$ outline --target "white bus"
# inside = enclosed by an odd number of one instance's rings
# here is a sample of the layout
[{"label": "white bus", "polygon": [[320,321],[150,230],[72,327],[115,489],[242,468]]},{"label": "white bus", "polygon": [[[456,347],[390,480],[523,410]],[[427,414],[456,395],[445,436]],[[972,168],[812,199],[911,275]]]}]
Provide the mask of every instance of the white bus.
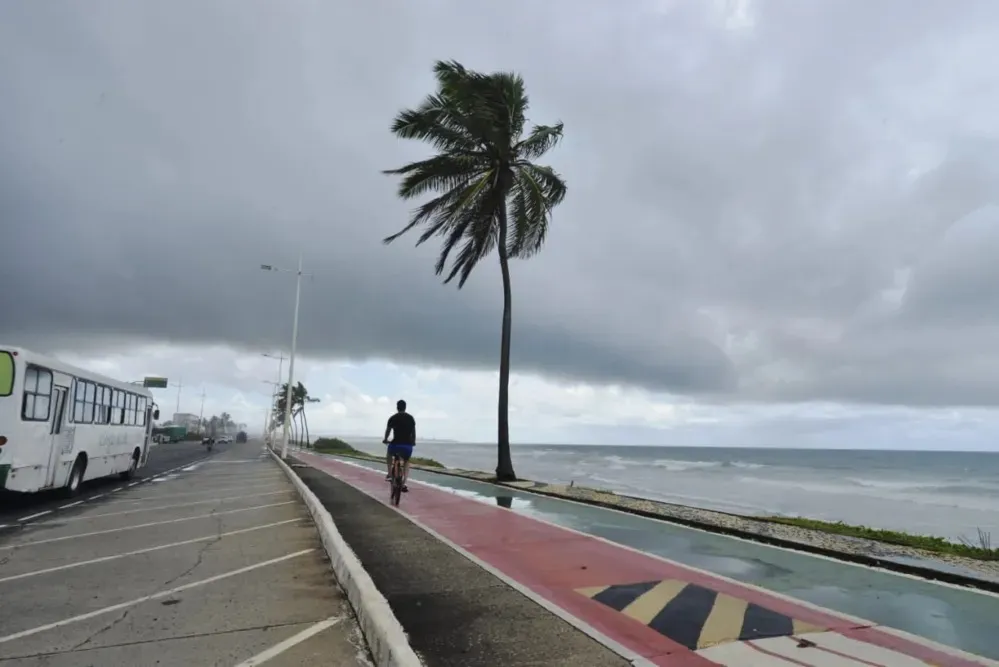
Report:
[{"label": "white bus", "polygon": [[82,482],[116,474],[127,478],[147,462],[152,424],[159,414],[148,389],[102,376],[20,348],[0,345],[0,489],[28,493],[51,489],[63,489],[67,495],[74,495]]}]

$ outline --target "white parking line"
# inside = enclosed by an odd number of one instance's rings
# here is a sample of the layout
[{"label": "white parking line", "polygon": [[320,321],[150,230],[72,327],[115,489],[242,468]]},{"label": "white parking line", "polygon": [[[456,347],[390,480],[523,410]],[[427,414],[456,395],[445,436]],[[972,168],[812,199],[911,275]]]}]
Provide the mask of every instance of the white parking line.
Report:
[{"label": "white parking line", "polygon": [[203,471],[178,477],[178,479],[191,481],[209,479],[215,480],[236,479],[255,477],[267,477],[281,475],[280,471],[275,470],[268,465],[267,469],[248,471],[231,472]]},{"label": "white parking line", "polygon": [[197,581],[171,589],[159,592],[107,607],[8,635],[0,638],[0,643],[5,643],[103,615],[126,609],[145,602],[171,596],[183,591],[224,579],[295,558],[314,551],[313,547],[283,556]]},{"label": "white parking line", "polygon": [[269,474],[267,475],[252,475],[248,476],[238,475],[206,475],[203,477],[197,477],[181,478],[182,480],[195,484],[209,483],[225,485],[237,482],[242,483],[251,483],[266,482],[270,480],[283,478],[282,474]]},{"label": "white parking line", "polygon": [[84,500],[80,500],[75,502],[64,505],[59,507],[59,509],[67,509],[72,507],[77,506],[85,502]]},{"label": "white parking line", "polygon": [[[127,503],[136,503],[154,500],[170,499],[212,494],[222,491],[229,491],[235,489],[247,489],[247,484],[239,484],[237,485],[216,487],[202,491],[197,491],[177,493],[162,493],[149,496],[131,497],[118,499],[113,505],[119,505]],[[270,484],[257,487],[253,487],[253,491],[260,491],[277,488],[278,486],[291,489],[286,482],[281,484]]]},{"label": "white parking line", "polygon": [[237,667],[256,667],[275,657],[302,642],[342,621],[344,617],[333,617],[319,622],[283,641],[235,666]]},{"label": "white parking line", "polygon": [[53,510],[48,510],[40,512],[34,514],[23,517],[19,519],[18,518],[18,522],[23,522],[31,520],[51,513]]},{"label": "white parking line", "polygon": [[251,498],[257,498],[282,494],[291,492],[292,488],[287,490],[265,493],[257,493],[249,495],[229,496],[175,504],[141,508],[137,509],[97,514],[85,514],[67,519],[62,520],[66,522],[81,521],[109,517],[118,516],[135,513],[156,511],[206,504]]},{"label": "white parking line", "polygon": [[222,533],[181,541],[88,560],[75,562],[67,564],[0,578],[0,583],[11,581],[74,568],[118,559],[130,556],[138,555],[169,548],[218,539],[224,537],[247,533],[268,528],[301,521],[303,520],[296,518]]},{"label": "white parking line", "polygon": [[279,503],[275,503],[206,514],[148,523],[136,525],[72,535],[33,541],[24,542],[17,544],[0,546],[0,551],[11,550],[79,538],[113,533],[155,526],[209,518],[267,508],[292,504],[297,501],[287,501]]}]

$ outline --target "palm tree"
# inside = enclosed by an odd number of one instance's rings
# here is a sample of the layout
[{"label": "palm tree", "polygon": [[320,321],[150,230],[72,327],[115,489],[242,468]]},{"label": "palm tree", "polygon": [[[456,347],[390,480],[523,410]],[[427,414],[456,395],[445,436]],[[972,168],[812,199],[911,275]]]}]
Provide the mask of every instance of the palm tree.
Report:
[{"label": "palm tree", "polygon": [[224,434],[228,432],[228,428],[234,425],[230,414],[224,411],[219,417],[219,421]]},{"label": "palm tree", "polygon": [[[292,392],[291,414],[292,420],[290,426],[292,433],[292,441],[301,444],[301,436],[304,432],[306,447],[310,442],[307,420],[305,413],[305,404],[311,402],[318,402],[320,399],[314,399],[308,395],[308,391],[300,381]],[[285,405],[287,393],[287,383],[283,383],[276,397],[274,409],[274,425],[283,425]]]},{"label": "palm tree", "polygon": [[434,68],[438,89],[416,108],[399,112],[390,130],[399,138],[420,140],[433,145],[438,154],[384,173],[403,176],[397,194],[408,201],[434,191],[438,195],[416,208],[406,228],[383,240],[387,245],[419,225],[423,227],[417,246],[438,235],[443,243],[434,271],[440,276],[451,259],[445,285],[457,277],[460,290],[479,261],[496,249],[501,270],[504,297],[498,399],[498,447],[497,480],[516,481],[510,453],[508,412],[512,305],[509,259],[530,257],[541,250],[545,240],[553,208],[565,199],[567,185],[552,168],[532,163],[561,141],[564,124],[537,125],[524,137],[528,100],[523,79],[518,74],[503,72],[485,74],[468,70],[459,63],[438,61]]}]

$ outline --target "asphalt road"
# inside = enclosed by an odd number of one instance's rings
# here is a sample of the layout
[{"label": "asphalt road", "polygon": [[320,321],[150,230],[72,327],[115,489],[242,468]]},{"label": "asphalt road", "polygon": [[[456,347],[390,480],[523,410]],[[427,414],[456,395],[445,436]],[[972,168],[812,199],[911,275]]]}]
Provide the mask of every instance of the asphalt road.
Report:
[{"label": "asphalt road", "polygon": [[[117,489],[125,488],[126,484],[117,475],[103,479],[91,481],[82,485],[76,497],[67,499],[61,492],[57,491],[32,494],[20,494],[0,492],[0,531],[17,529],[26,517],[31,521],[33,516],[43,512],[48,513],[58,512],[62,506],[81,500],[91,503],[101,502]],[[204,446],[196,442],[182,442],[178,443],[155,445],[151,451],[146,465],[137,472],[135,481],[145,480],[177,467],[182,467],[200,459],[205,458],[208,454]],[[213,454],[219,454],[234,445],[219,445],[213,450]]]},{"label": "asphalt road", "polygon": [[289,480],[257,442],[224,446],[206,458],[198,446],[182,445],[169,456],[159,455],[145,474],[149,479],[87,490],[109,494],[91,502],[82,493],[79,504],[55,510],[0,535],[0,667],[130,667],[251,666],[266,662],[269,667],[332,664],[342,667],[370,665],[367,648],[345,594],[336,584],[311,517]]}]

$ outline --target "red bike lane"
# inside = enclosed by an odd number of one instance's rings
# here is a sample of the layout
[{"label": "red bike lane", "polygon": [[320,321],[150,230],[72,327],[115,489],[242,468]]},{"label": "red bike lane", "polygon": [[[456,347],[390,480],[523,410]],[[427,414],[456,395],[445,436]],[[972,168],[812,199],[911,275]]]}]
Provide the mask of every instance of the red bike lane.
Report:
[{"label": "red bike lane", "polygon": [[[412,480],[398,511],[549,608],[561,610],[560,615],[614,649],[644,659],[647,664],[697,667],[720,665],[747,667],[758,665],[834,667],[914,667],[927,664],[939,667],[980,667],[998,664],[991,660],[981,659],[882,627],[604,540]],[[387,504],[390,490],[383,474],[365,467],[303,452],[295,453],[300,460]]]}]

